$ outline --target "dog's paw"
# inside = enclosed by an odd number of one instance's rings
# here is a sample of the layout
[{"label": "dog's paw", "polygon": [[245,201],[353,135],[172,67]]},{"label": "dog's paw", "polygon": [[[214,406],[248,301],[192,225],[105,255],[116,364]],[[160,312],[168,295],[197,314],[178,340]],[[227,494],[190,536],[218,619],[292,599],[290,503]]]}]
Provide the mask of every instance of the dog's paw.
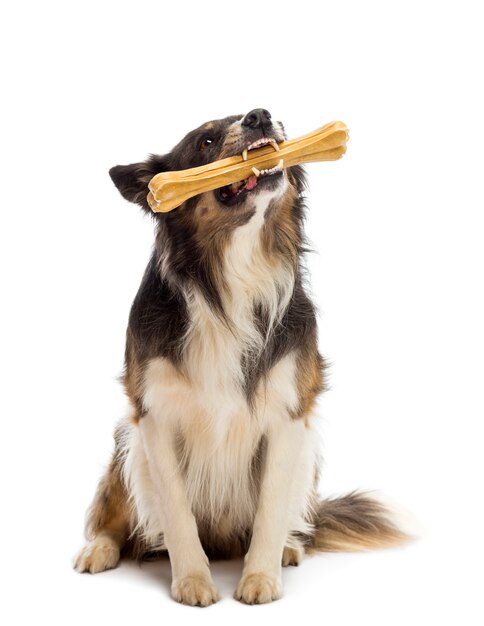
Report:
[{"label": "dog's paw", "polygon": [[267,603],[281,598],[282,590],[280,580],[275,576],[263,573],[253,573],[251,574],[243,575],[240,581],[234,596],[237,599],[248,604],[258,604]]},{"label": "dog's paw", "polygon": [[116,567],[120,558],[120,550],[118,545],[112,538],[105,537],[98,537],[87,543],[84,547],[74,559],[74,567],[79,573],[88,572],[94,574]]},{"label": "dog's paw", "polygon": [[186,605],[206,607],[216,602],[219,598],[218,593],[210,577],[202,574],[195,574],[197,575],[187,576],[178,580],[173,581],[171,590],[173,598],[177,601]]},{"label": "dog's paw", "polygon": [[293,566],[297,566],[302,562],[304,552],[302,548],[294,548],[285,546],[283,551],[282,562],[282,567]]}]

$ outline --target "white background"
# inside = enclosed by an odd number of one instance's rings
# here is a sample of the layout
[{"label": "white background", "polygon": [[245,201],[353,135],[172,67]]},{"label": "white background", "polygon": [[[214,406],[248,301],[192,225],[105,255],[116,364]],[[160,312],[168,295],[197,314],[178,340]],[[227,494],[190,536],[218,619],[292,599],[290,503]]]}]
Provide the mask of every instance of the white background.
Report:
[{"label": "white background", "polygon": [[[483,334],[483,168],[482,25],[477,2],[271,2],[45,2],[4,3],[0,23],[2,75],[0,265],[2,274],[1,337],[2,430],[1,444],[2,604],[4,624],[156,624],[191,620],[200,624],[314,622],[330,625],[482,624],[483,508],[482,504]],[[206,611],[179,606],[168,597],[169,571],[166,562],[139,567],[131,562],[98,577],[73,573],[70,559],[81,544],[84,513],[110,451],[112,426],[125,411],[125,400],[115,377],[121,372],[127,315],[151,249],[152,223],[118,194],[106,173],[111,166],[143,159],[147,153],[168,151],[187,131],[205,121],[254,108],[267,107],[293,138],[336,118],[347,122],[352,137],[343,161],[310,165],[308,234],[317,253],[309,258],[315,300],[320,310],[321,348],[331,364],[331,389],[322,400],[320,425],[325,461],[321,492],[340,493],[357,487],[382,489],[416,515],[423,527],[420,541],[403,549],[364,554],[318,556],[284,572],[285,598],[269,606],[245,607],[230,599],[241,569],[240,562],[213,565],[214,577],[224,599]]]}]

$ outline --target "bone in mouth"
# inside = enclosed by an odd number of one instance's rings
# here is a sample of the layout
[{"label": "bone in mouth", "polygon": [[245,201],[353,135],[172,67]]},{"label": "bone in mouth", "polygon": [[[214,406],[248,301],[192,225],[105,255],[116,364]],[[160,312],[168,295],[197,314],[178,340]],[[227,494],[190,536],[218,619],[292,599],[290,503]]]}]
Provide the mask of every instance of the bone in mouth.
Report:
[{"label": "bone in mouth", "polygon": [[185,170],[162,172],[155,175],[148,184],[149,192],[146,200],[153,211],[166,213],[182,205],[187,199],[215,189],[227,192],[227,199],[234,197],[231,186],[235,183],[236,193],[258,181],[257,173],[251,168],[255,167],[258,172],[264,172],[264,168],[273,168],[275,160],[275,152],[278,147],[278,158],[283,160],[285,170],[299,164],[324,161],[334,161],[340,159],[345,152],[348,139],[348,129],[343,122],[335,121],[296,139],[282,141],[275,149],[273,142],[268,142],[275,150],[268,150],[268,145],[260,146],[261,150],[255,150],[245,162],[244,156],[239,155],[212,162],[205,165]]}]

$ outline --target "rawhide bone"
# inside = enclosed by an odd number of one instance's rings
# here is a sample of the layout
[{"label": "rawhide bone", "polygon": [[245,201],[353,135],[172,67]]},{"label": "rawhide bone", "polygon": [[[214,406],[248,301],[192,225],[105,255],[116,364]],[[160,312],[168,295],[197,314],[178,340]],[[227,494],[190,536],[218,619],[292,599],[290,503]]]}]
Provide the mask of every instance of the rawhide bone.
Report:
[{"label": "rawhide bone", "polygon": [[168,212],[174,209],[193,196],[241,181],[253,175],[259,175],[261,170],[276,168],[287,168],[301,163],[338,160],[345,153],[348,131],[344,123],[337,121],[328,124],[302,137],[254,149],[239,155],[216,161],[199,167],[178,171],[163,172],[154,176],[149,183],[148,203],[153,212]]}]

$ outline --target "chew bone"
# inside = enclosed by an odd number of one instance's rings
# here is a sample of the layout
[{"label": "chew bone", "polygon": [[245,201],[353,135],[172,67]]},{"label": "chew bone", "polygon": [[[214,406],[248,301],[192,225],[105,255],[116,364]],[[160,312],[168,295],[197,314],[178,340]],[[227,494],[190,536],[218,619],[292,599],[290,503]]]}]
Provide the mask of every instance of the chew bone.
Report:
[{"label": "chew bone", "polygon": [[243,154],[216,161],[204,166],[173,172],[163,172],[154,176],[149,183],[148,203],[153,212],[168,212],[179,206],[190,197],[237,182],[249,177],[255,171],[273,168],[283,161],[283,167],[287,168],[298,164],[310,162],[337,160],[345,153],[348,136],[347,128],[344,123],[338,121],[330,123],[319,129],[297,139],[282,142],[278,144],[279,150],[275,150],[273,146],[266,146],[252,150]]}]

